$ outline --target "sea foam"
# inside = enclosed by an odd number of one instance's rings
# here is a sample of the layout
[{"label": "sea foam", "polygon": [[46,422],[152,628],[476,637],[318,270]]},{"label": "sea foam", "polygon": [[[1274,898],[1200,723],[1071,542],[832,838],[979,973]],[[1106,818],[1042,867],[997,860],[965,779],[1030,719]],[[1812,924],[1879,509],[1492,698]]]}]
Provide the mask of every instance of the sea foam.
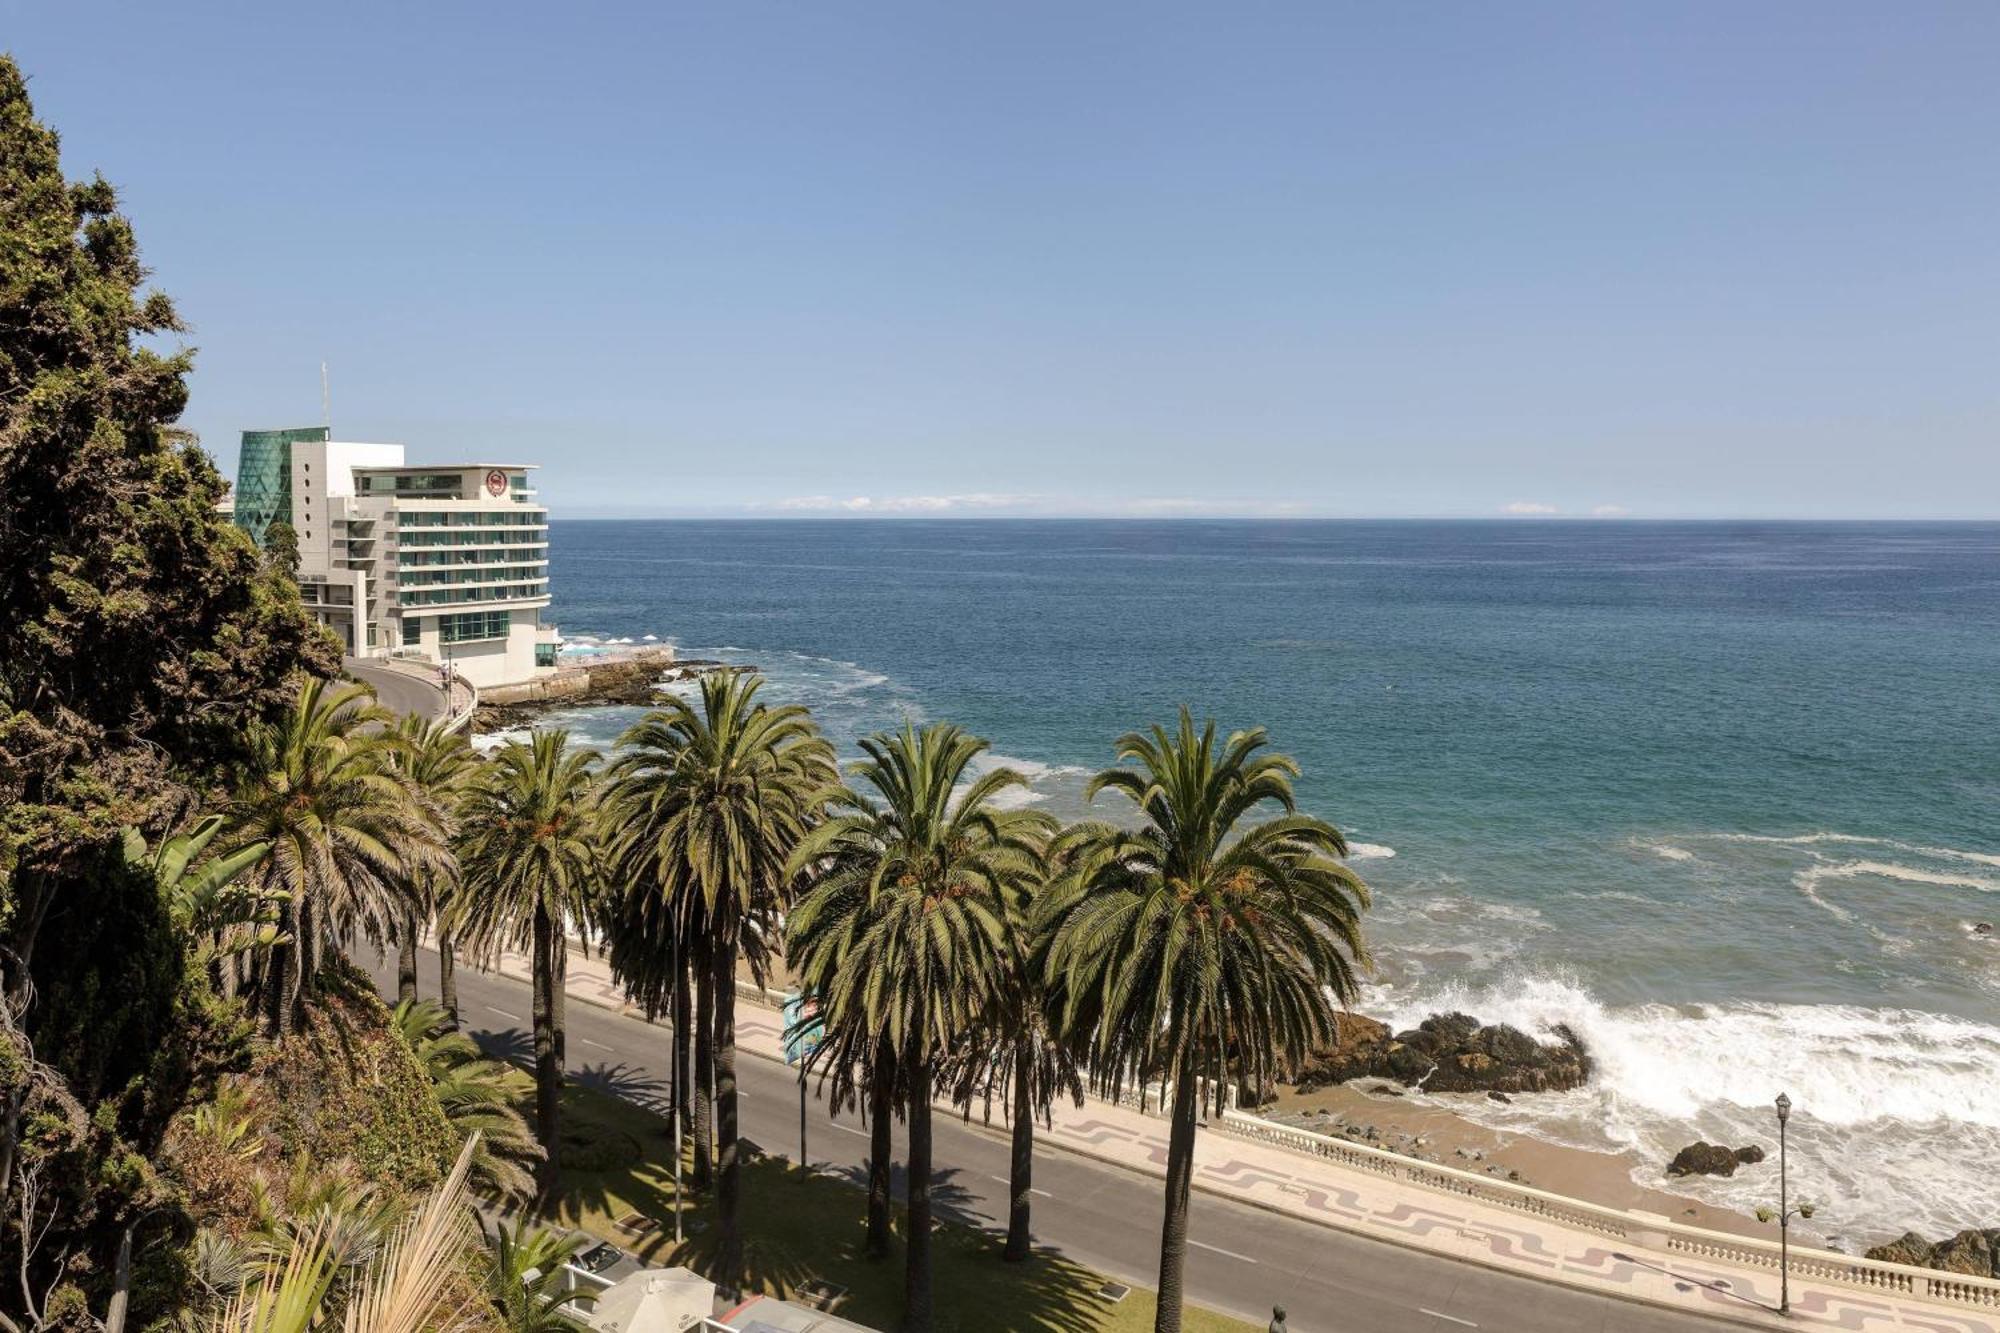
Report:
[{"label": "sea foam", "polygon": [[1507,1108],[1481,1098],[1452,1103],[1470,1118],[1591,1148],[1636,1153],[1635,1180],[1750,1210],[1767,1201],[1776,1184],[1768,1171],[1746,1170],[1733,1179],[1665,1182],[1662,1170],[1675,1151],[1696,1139],[1775,1147],[1773,1099],[1785,1091],[1797,1108],[1790,1138],[1795,1193],[1824,1203],[1826,1229],[1853,1237],[1880,1237],[1910,1228],[1939,1233],[2000,1222],[2000,1180],[1991,1169],[2000,1144],[2000,1027],[1922,1011],[1838,1005],[1754,1004],[1605,1006],[1572,979],[1528,974],[1476,989],[1456,984],[1398,995],[1379,994],[1362,1007],[1400,1029],[1436,1012],[1455,1009],[1547,1038],[1559,1024],[1578,1035],[1595,1064],[1591,1085],[1564,1095],[1521,1098]]}]

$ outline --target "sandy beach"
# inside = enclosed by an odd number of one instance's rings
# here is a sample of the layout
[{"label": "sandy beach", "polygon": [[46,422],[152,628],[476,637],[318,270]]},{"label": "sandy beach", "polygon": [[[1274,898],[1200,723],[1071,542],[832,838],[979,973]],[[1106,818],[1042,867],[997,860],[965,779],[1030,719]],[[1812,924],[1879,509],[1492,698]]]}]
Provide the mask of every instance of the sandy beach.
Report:
[{"label": "sandy beach", "polygon": [[[1771,1237],[1772,1228],[1743,1213],[1662,1189],[1645,1188],[1633,1179],[1640,1164],[1634,1154],[1603,1153],[1556,1144],[1524,1134],[1486,1128],[1452,1112],[1446,1098],[1425,1098],[1376,1092],[1383,1080],[1367,1078],[1302,1094],[1288,1087],[1281,1088],[1278,1101],[1259,1112],[1265,1117],[1322,1133],[1339,1134],[1344,1127],[1372,1146],[1420,1154],[1443,1165],[1500,1177],[1610,1207],[1653,1212],[1686,1224],[1743,1235]],[[1822,1238],[1795,1227],[1794,1236],[1817,1243]]]}]

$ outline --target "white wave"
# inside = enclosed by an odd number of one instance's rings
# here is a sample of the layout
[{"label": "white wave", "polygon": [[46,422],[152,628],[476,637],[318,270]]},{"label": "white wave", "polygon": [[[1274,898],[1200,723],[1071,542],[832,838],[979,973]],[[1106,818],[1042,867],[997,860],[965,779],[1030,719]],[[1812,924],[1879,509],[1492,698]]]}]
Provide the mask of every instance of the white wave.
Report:
[{"label": "white wave", "polygon": [[1986,877],[1931,870],[1882,861],[1858,860],[1817,865],[1800,872],[1794,879],[1808,878],[1815,883],[1824,879],[1846,879],[1866,877],[1877,877],[1908,883],[1942,887],[1967,888],[1985,892],[2000,892],[2000,883]]},{"label": "white wave", "polygon": [[1348,860],[1377,859],[1394,858],[1397,854],[1394,848],[1386,845],[1361,842],[1349,842]]},{"label": "white wave", "polygon": [[1032,784],[1067,778],[1088,777],[1095,771],[1083,766],[1054,764],[1003,754],[989,750],[976,761],[977,770],[982,773],[1001,768],[1011,768]]},{"label": "white wave", "polygon": [[1883,847],[1914,855],[2000,867],[2000,854],[1901,841],[1877,836],[1850,834],[1833,831],[1821,831],[1802,835],[1763,835],[1739,833],[1716,833],[1688,835],[1718,841],[1787,846],[1808,846],[1828,844]]},{"label": "white wave", "polygon": [[[1462,1114],[1497,1126],[1538,1132],[1588,1147],[1635,1152],[1637,1181],[1662,1187],[1664,1162],[1695,1138],[1774,1147],[1773,1098],[1785,1091],[1796,1107],[1791,1139],[1794,1189],[1825,1204],[1827,1228],[1852,1236],[1880,1236],[1911,1228],[1940,1234],[2000,1218],[2000,1178],[1990,1168],[2000,1145],[2000,1099],[1989,1094],[2000,1079],[2000,1028],[1931,1012],[1839,1005],[1739,1004],[1605,1006],[1569,978],[1531,974],[1472,990],[1459,983],[1377,997],[1388,1007],[1369,1010],[1400,1029],[1433,1012],[1455,1009],[1546,1037],[1561,1023],[1579,1036],[1596,1065],[1591,1086],[1560,1096],[1523,1098],[1506,1108],[1480,1098],[1451,1102]],[[1747,1210],[1763,1203],[1775,1185],[1768,1172],[1750,1169],[1732,1179],[1677,1181],[1669,1186]]]},{"label": "white wave", "polygon": [[1672,861],[1688,861],[1694,859],[1694,854],[1686,849],[1666,844],[1646,844],[1647,850],[1664,859]]},{"label": "white wave", "polygon": [[1793,883],[1807,900],[1844,923],[1852,923],[1855,919],[1854,913],[1844,907],[1827,901],[1818,893],[1818,883],[1833,868],[1826,866],[1815,866],[1801,871],[1793,876]]}]

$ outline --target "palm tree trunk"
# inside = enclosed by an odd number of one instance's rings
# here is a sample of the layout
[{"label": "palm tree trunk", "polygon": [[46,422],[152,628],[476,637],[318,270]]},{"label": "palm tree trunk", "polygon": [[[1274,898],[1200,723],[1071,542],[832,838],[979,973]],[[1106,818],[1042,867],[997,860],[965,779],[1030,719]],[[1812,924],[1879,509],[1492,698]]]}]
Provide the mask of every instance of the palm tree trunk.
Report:
[{"label": "palm tree trunk", "polygon": [[677,959],[675,981],[673,1057],[675,1063],[674,1094],[678,1113],[677,1118],[681,1135],[685,1137],[691,1133],[692,1043],[693,1020],[691,983],[687,960],[684,956]]},{"label": "palm tree trunk", "polygon": [[931,1070],[927,1061],[916,1062],[911,1068],[906,1112],[908,1128],[907,1199],[908,1228],[906,1260],[904,1333],[929,1333],[932,1327],[931,1234],[932,1223],[931,1178],[932,1145],[930,1091]]},{"label": "palm tree trunk", "polygon": [[533,1042],[536,1065],[538,1138],[545,1154],[540,1171],[540,1191],[543,1208],[552,1207],[560,1184],[559,1093],[555,1040],[553,923],[545,909],[538,905],[533,917]]},{"label": "palm tree trunk", "polygon": [[717,1201],[720,1227],[716,1280],[718,1285],[732,1292],[741,1288],[742,1240],[739,1229],[738,1097],[736,1087],[735,994],[735,941],[718,942],[715,966],[715,1072],[717,1096],[717,1146],[719,1157]]},{"label": "palm tree trunk", "polygon": [[320,927],[311,899],[307,898],[299,903],[297,916],[298,926],[297,935],[289,955],[290,987],[286,998],[287,1032],[304,1027],[307,994],[315,987],[320,967],[319,941]]},{"label": "palm tree trunk", "polygon": [[446,1016],[446,1029],[455,1032],[458,1028],[458,1001],[455,972],[455,939],[451,933],[441,929],[437,938],[439,961],[439,999]]},{"label": "palm tree trunk", "polygon": [[1002,1256],[1004,1261],[1019,1262],[1029,1258],[1032,1242],[1030,1223],[1030,1194],[1032,1183],[1035,1106],[1033,1076],[1036,1057],[1032,1045],[1025,1043],[1017,1050],[1013,1078],[1013,1119],[1011,1144],[1009,1229]]},{"label": "palm tree trunk", "polygon": [[1180,1333],[1189,1217],[1189,1206],[1196,1128],[1196,1079],[1185,1069],[1175,1078],[1164,1210],[1155,1333]]},{"label": "palm tree trunk", "polygon": [[293,976],[300,946],[300,904],[288,900],[280,909],[279,929],[286,939],[271,946],[263,980],[264,992],[261,998],[265,1004],[268,1029],[274,1036],[282,1038],[291,1032]]},{"label": "palm tree trunk", "polygon": [[893,1146],[891,1116],[892,1112],[893,1066],[885,1042],[879,1044],[877,1055],[870,1068],[869,1105],[871,1144],[868,1174],[868,1211],[865,1253],[872,1258],[882,1258],[888,1254],[892,1207],[891,1190]]},{"label": "palm tree trunk", "polygon": [[566,984],[568,953],[567,937],[560,921],[555,926],[554,941],[552,992],[552,1004],[556,1078],[558,1089],[566,1084]]},{"label": "palm tree trunk", "polygon": [[695,979],[694,1067],[691,1103],[694,1134],[694,1153],[691,1177],[693,1188],[706,1191],[712,1183],[712,1165],[713,1009],[714,989],[712,971],[701,967]]},{"label": "palm tree trunk", "polygon": [[418,999],[417,942],[418,916],[414,906],[405,906],[398,941],[398,1002],[414,1002]]}]

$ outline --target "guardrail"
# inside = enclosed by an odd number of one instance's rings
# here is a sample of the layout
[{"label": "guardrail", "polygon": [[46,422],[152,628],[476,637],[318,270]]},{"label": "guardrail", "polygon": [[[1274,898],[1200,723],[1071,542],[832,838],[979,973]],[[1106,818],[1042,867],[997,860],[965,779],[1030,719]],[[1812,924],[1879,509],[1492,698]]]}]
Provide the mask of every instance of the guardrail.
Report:
[{"label": "guardrail", "polygon": [[[1688,1226],[1657,1215],[1615,1209],[1278,1123],[1234,1110],[1207,1122],[1213,1130],[1254,1141],[1270,1143],[1404,1183],[1538,1217],[1641,1247],[1774,1271],[1780,1266],[1779,1243]],[[1864,1290],[1916,1297],[1961,1307],[2000,1308],[2000,1280],[1860,1258],[1793,1245],[1789,1271],[1799,1277]]]}]

